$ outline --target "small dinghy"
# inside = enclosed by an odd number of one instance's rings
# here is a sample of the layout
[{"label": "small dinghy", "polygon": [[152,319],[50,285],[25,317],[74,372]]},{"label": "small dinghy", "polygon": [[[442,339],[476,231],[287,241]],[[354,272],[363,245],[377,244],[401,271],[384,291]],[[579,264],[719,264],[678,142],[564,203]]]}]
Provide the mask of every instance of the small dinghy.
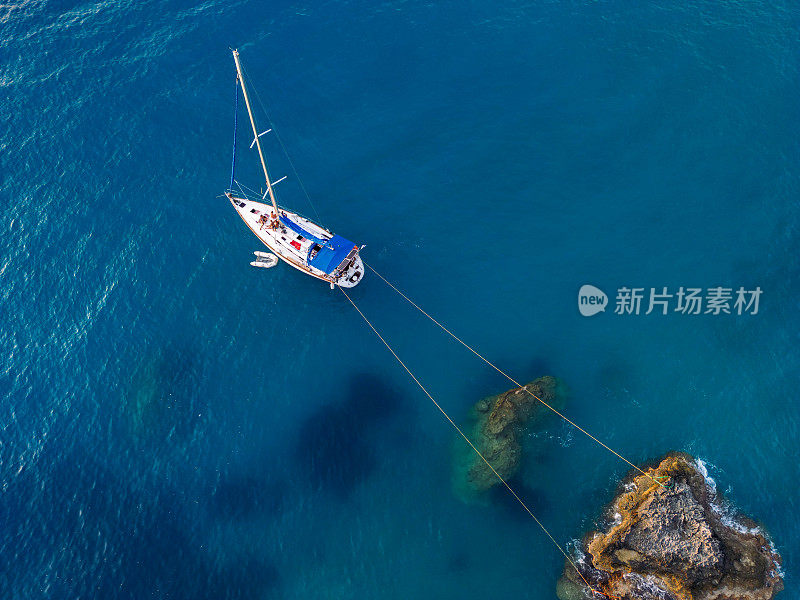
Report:
[{"label": "small dinghy", "polygon": [[256,256],[256,260],[251,262],[251,266],[263,268],[271,268],[277,265],[279,261],[278,257],[271,253],[264,252],[258,251],[254,251],[254,255]]}]

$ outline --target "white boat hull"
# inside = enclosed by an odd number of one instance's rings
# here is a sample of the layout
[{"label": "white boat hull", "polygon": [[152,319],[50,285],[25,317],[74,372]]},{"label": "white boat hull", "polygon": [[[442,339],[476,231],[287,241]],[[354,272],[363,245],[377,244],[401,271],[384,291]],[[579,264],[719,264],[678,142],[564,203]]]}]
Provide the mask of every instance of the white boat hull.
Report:
[{"label": "white boat hull", "polygon": [[[253,201],[227,193],[226,195],[234,208],[253,234],[277,257],[299,271],[316,278],[346,288],[352,288],[360,282],[365,272],[363,263],[356,248],[353,256],[348,256],[347,264],[343,264],[341,270],[330,274],[308,264],[307,259],[309,246],[313,241],[305,239],[286,227],[271,228],[269,222],[273,220],[274,212],[272,205]],[[282,213],[311,233],[323,239],[328,239],[333,236],[331,232],[297,214],[281,208]],[[264,214],[267,218],[267,224],[261,219]]]}]

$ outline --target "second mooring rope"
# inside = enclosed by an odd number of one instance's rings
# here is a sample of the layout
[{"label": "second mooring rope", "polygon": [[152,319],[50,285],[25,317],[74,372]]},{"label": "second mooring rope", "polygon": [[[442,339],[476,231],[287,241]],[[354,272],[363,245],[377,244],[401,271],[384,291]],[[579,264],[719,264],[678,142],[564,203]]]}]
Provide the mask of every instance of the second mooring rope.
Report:
[{"label": "second mooring rope", "polygon": [[612,598],[607,594],[592,587],[583,575],[573,560],[536,516],[522,499],[509,484],[495,469],[468,437],[434,398],[402,360],[341,286],[337,286],[367,324],[408,374],[453,427],[485,464],[542,530],[575,570],[584,582],[588,589],[597,594]]},{"label": "second mooring rope", "polygon": [[662,483],[656,481],[653,477],[626,458],[581,427],[537,396],[474,349],[414,302],[394,285],[386,279],[370,265],[365,263],[366,266],[390,287],[414,307],[449,335],[488,365],[531,396],[562,419],[639,472],[661,487],[667,487]]}]

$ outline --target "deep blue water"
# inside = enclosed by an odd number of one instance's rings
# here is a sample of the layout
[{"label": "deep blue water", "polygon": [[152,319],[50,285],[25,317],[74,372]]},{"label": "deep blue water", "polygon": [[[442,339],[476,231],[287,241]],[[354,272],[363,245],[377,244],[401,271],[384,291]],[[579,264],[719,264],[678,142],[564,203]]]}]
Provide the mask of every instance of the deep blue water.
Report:
[{"label": "deep blue water", "polygon": [[[795,2],[335,3],[169,2],[23,2],[0,7],[0,80],[4,126],[0,135],[2,321],[0,325],[0,598],[551,598],[564,560],[531,520],[501,494],[482,504],[463,504],[451,487],[454,433],[338,292],[285,266],[262,272],[247,265],[258,245],[221,196],[229,177],[234,71],[228,46],[236,46],[326,226],[367,246],[363,257],[519,380],[554,373],[569,387],[567,414],[635,462],[680,449],[706,459],[720,489],[745,513],[765,524],[783,557],[788,598],[795,598],[800,560],[798,401],[800,130],[800,12]],[[535,429],[518,486],[537,515],[563,544],[584,534],[599,517],[627,466],[555,419]],[[510,387],[496,373],[442,335],[369,274],[352,295],[445,408],[461,421],[478,398]],[[578,315],[576,293],[585,282],[613,294],[620,286],[763,288],[758,315]],[[280,201],[304,213],[312,212],[275,138],[264,137],[272,172],[292,176],[278,187]],[[259,185],[257,157],[240,148],[238,179]]]}]

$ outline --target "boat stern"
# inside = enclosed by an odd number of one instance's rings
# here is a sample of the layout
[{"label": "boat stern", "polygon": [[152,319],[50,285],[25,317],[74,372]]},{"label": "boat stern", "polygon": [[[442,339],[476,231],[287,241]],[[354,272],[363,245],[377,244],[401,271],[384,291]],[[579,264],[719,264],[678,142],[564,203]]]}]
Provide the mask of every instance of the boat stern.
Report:
[{"label": "boat stern", "polygon": [[359,253],[358,247],[354,247],[340,267],[335,273],[336,277],[336,284],[344,288],[351,288],[356,286],[363,278],[365,271],[364,265]]}]

